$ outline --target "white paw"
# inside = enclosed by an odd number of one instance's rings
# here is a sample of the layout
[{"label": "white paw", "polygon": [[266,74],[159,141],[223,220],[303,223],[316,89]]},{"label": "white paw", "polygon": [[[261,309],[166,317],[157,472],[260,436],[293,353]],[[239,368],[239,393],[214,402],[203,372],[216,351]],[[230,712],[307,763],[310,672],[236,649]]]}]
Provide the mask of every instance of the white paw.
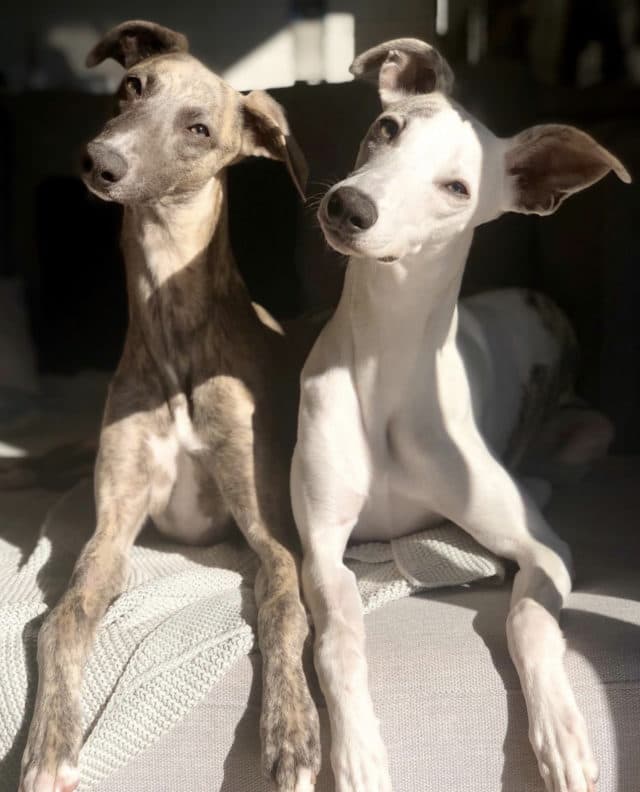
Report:
[{"label": "white paw", "polygon": [[373,716],[369,719],[356,724],[353,720],[346,728],[336,729],[333,735],[331,758],[335,781],[336,792],[392,792],[391,782],[389,774],[386,750],[379,734],[376,720]]},{"label": "white paw", "polygon": [[557,691],[557,696],[540,703],[531,724],[530,733],[531,742],[538,761],[539,768],[548,792],[594,792],[598,776],[598,767],[593,756],[584,720],[576,705],[572,694],[564,691]]},{"label": "white paw", "polygon": [[297,774],[297,778],[294,792],[314,792],[315,784],[315,776],[309,768],[300,768]]},{"label": "white paw", "polygon": [[73,767],[64,761],[54,771],[46,770],[36,765],[29,768],[24,775],[19,788],[19,792],[73,792],[76,788],[79,782],[79,773],[77,768]]}]

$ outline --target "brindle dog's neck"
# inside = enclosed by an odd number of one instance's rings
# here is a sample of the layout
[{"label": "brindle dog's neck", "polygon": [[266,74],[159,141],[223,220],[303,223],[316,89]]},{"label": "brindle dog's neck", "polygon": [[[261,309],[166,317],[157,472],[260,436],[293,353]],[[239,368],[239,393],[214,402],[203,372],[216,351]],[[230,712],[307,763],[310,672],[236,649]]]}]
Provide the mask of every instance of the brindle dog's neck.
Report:
[{"label": "brindle dog's neck", "polygon": [[216,177],[199,190],[187,196],[169,197],[153,203],[125,207],[122,238],[128,281],[130,308],[137,312],[147,312],[150,297],[163,294],[163,290],[188,289],[187,298],[193,297],[197,287],[207,285],[210,298],[225,294],[235,281],[233,260],[228,235],[226,184],[223,177]]},{"label": "brindle dog's neck", "polygon": [[143,344],[164,379],[166,371],[174,371],[179,385],[183,389],[192,369],[194,353],[209,339],[211,327],[229,303],[250,305],[248,294],[234,263],[228,233],[226,183],[224,176],[217,176],[192,195],[164,199],[153,204],[126,207],[123,220],[122,243],[127,274],[129,302],[129,338],[131,343]]}]

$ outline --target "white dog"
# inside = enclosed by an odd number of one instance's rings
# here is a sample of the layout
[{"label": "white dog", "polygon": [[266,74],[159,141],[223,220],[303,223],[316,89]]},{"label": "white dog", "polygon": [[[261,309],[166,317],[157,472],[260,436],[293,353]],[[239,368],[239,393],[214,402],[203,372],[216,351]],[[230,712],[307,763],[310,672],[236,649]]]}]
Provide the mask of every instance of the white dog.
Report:
[{"label": "white dog", "polygon": [[[404,39],[385,43],[359,56],[351,67],[355,76],[376,76],[384,110],[363,141],[354,173],[327,192],[318,213],[326,238],[335,249],[350,256],[343,292],[337,311],[322,332],[304,368],[297,444],[292,467],[292,499],[304,550],[303,583],[316,628],[315,659],[332,727],[332,763],[338,792],[388,792],[391,787],[385,752],[368,690],[362,606],[353,576],[342,561],[347,541],[390,540],[448,517],[484,546],[519,565],[507,627],[510,652],[519,673],[529,715],[531,741],[547,788],[555,792],[591,791],[598,776],[586,729],[563,666],[564,640],[556,618],[571,585],[570,554],[565,544],[553,533],[529,494],[518,486],[500,462],[529,408],[523,394],[562,392],[561,357],[570,334],[557,309],[538,296],[512,290],[477,297],[457,306],[460,283],[475,227],[508,211],[549,214],[569,195],[592,184],[613,170],[625,183],[631,179],[619,161],[587,135],[569,126],[536,126],[508,139],[499,139],[447,97],[453,79],[448,65],[434,49],[418,40]],[[604,418],[584,451],[587,456],[610,439]]]}]

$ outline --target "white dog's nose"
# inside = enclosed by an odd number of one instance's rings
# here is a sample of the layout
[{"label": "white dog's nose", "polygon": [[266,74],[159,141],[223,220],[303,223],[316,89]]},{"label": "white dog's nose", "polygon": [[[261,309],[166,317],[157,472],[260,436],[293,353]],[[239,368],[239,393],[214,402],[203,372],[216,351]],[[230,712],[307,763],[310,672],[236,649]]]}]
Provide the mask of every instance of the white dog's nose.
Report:
[{"label": "white dog's nose", "polygon": [[378,214],[376,206],[370,198],[358,189],[350,186],[344,186],[336,189],[329,198],[326,205],[325,214],[330,225],[341,230],[347,231],[352,234],[366,230],[372,227],[377,220]]}]

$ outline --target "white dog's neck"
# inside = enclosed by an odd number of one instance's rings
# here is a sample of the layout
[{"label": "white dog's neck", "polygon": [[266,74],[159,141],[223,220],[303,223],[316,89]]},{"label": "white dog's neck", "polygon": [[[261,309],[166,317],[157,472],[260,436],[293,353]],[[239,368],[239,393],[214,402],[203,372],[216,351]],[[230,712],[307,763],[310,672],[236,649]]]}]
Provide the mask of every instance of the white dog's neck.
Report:
[{"label": "white dog's neck", "polygon": [[383,263],[375,260],[351,258],[349,262],[341,304],[347,311],[356,342],[356,354],[359,362],[364,363],[367,356],[376,357],[381,367],[391,362],[396,371],[401,368],[412,369],[411,355],[424,355],[424,342],[428,344],[434,355],[450,338],[456,315],[456,308],[462,276],[473,234],[471,229],[446,248],[433,251],[424,249],[391,263]]},{"label": "white dog's neck", "polygon": [[[407,395],[430,384],[429,393],[435,393],[432,380],[438,376],[445,350],[455,349],[457,326],[457,303],[462,276],[473,233],[470,231],[446,249],[436,253],[424,250],[391,263],[362,259],[351,259],[348,266],[342,298],[337,312],[350,327],[354,372],[354,384],[359,396],[363,419],[371,441],[376,431],[384,431],[385,417],[390,417],[405,402]],[[425,382],[415,383],[416,371]]]}]

